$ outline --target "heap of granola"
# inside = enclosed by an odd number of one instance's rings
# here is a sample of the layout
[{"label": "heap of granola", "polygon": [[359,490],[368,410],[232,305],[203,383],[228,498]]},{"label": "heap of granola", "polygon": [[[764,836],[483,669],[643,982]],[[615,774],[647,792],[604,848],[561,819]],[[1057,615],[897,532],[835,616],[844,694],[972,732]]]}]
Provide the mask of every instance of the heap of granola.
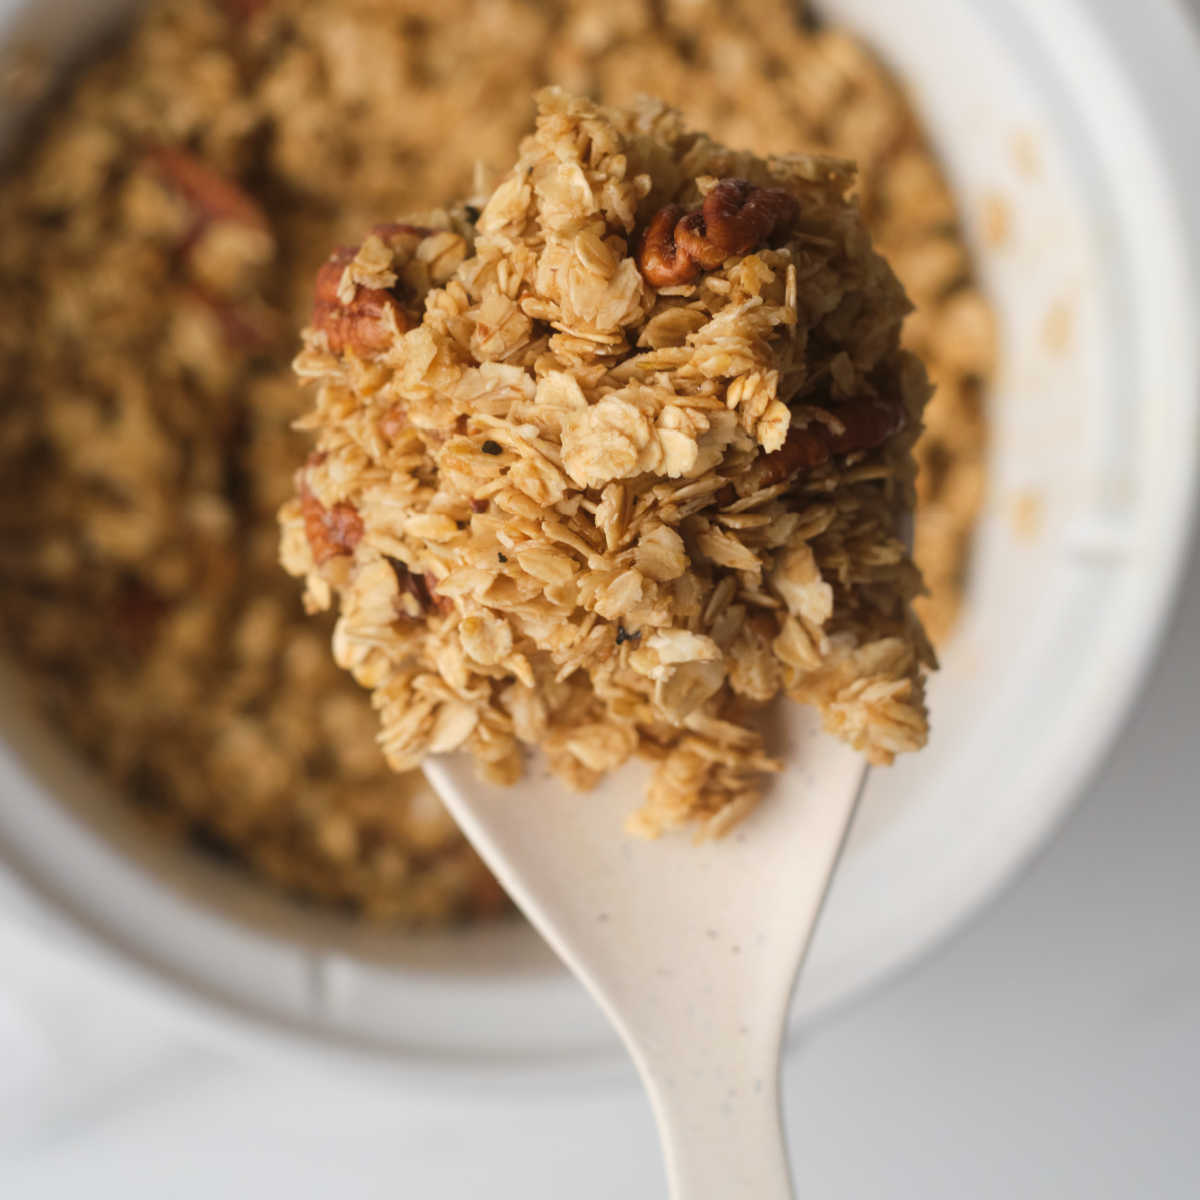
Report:
[{"label": "heap of granola", "polygon": [[301,423],[316,433],[316,447],[282,513],[284,566],[305,580],[309,609],[338,608],[335,660],[373,693],[388,763],[404,771],[429,754],[467,747],[487,779],[510,784],[522,775],[522,745],[540,747],[554,772],[580,789],[639,753],[659,762],[634,828],[653,834],[694,820],[719,833],[757,802],[766,774],[778,767],[754,725],[753,710],[782,693],[820,708],[825,726],[879,764],[925,743],[922,673],[934,658],[910,606],[921,585],[897,526],[912,505],[913,453],[929,389],[921,363],[900,347],[900,325],[910,306],[890,267],[876,254],[852,200],[853,168],[842,160],[798,155],[760,159],[688,130],[676,112],[651,101],[615,110],[547,88],[516,164],[478,204],[376,227],[359,246],[336,251],[317,277],[315,311],[296,370],[319,384],[315,410]]}]

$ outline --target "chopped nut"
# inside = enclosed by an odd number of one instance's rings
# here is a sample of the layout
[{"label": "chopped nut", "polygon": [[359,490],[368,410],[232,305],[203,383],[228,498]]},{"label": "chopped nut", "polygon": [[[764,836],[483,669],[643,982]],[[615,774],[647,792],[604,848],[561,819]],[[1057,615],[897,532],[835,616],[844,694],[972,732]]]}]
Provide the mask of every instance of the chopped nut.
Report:
[{"label": "chopped nut", "polygon": [[402,604],[401,615],[406,617],[423,614],[435,609],[441,612],[447,612],[454,606],[449,598],[439,594],[436,589],[437,578],[430,573],[418,574],[414,573],[399,559],[389,557],[388,561],[395,573],[400,589],[401,595],[412,597],[418,612],[412,615]]},{"label": "chopped nut", "polygon": [[745,254],[768,241],[771,237],[790,228],[798,211],[797,199],[784,189],[758,187],[743,179],[729,178],[719,182],[705,197],[700,214],[692,214],[677,232],[677,238],[685,249],[707,270],[715,269],[727,258]]},{"label": "chopped nut", "polygon": [[153,588],[140,579],[130,576],[122,582],[113,605],[112,618],[112,627],[122,647],[131,653],[144,654],[152,643],[159,625],[168,611],[169,605]]},{"label": "chopped nut", "polygon": [[670,287],[693,281],[702,270],[715,271],[726,259],[747,254],[793,224],[798,208],[796,198],[782,188],[762,188],[736,177],[720,180],[705,197],[701,210],[687,214],[678,204],[667,205],[657,213],[646,230],[639,255],[639,265],[646,280],[654,287]]},{"label": "chopped nut", "polygon": [[337,296],[346,265],[351,262],[356,252],[354,248],[342,247],[336,251],[317,273],[312,321],[314,328],[325,333],[329,350],[339,355],[349,351],[361,356],[368,356],[386,349],[395,333],[411,329],[413,322],[395,295],[385,289],[356,286],[353,298],[349,303],[343,303]]},{"label": "chopped nut", "polygon": [[249,21],[259,12],[265,10],[268,6],[271,0],[221,0],[222,6],[232,20],[243,22]]},{"label": "chopped nut", "polygon": [[318,567],[336,556],[351,554],[363,535],[364,529],[361,517],[353,506],[341,501],[326,509],[302,481],[299,492],[305,532]]},{"label": "chopped nut", "polygon": [[827,463],[834,457],[873,449],[902,430],[907,420],[900,401],[874,397],[864,397],[838,405],[830,410],[842,428],[838,433],[828,425],[818,421],[791,428],[782,448],[763,457],[753,473],[753,487],[764,488],[782,482],[800,471],[814,469]]},{"label": "chopped nut", "polygon": [[175,147],[159,147],[149,152],[148,161],[165,185],[178,193],[192,210],[195,226],[191,233],[192,238],[209,222],[224,221],[242,224],[269,232],[270,226],[261,208],[242,189],[199,158]]},{"label": "chopped nut", "polygon": [[694,258],[678,245],[675,236],[677,227],[685,212],[681,205],[673,204],[665,207],[656,214],[645,231],[639,253],[639,265],[645,279],[657,289],[691,283],[701,272]]}]

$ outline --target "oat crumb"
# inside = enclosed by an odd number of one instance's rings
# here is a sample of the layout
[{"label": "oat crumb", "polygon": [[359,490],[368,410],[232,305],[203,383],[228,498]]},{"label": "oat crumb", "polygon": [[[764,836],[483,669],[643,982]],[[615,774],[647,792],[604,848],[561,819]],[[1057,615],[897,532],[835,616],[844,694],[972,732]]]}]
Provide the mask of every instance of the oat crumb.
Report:
[{"label": "oat crumb", "polygon": [[1074,312],[1071,305],[1066,300],[1059,300],[1052,305],[1045,316],[1042,327],[1042,341],[1045,348],[1052,354],[1061,354],[1069,350],[1074,328]]},{"label": "oat crumb", "polygon": [[1012,500],[1010,511],[1010,518],[1014,534],[1020,541],[1031,542],[1038,540],[1044,526],[1045,502],[1041,493],[1032,489],[1017,493]]},{"label": "oat crumb", "polygon": [[1013,135],[1010,145],[1014,164],[1019,172],[1025,177],[1031,179],[1037,177],[1041,171],[1041,159],[1040,150],[1034,134],[1028,130],[1021,130]]},{"label": "oat crumb", "polygon": [[1009,200],[1002,192],[992,192],[985,196],[983,203],[982,220],[982,227],[985,244],[994,249],[1001,249],[1009,245],[1012,233],[1012,212]]}]

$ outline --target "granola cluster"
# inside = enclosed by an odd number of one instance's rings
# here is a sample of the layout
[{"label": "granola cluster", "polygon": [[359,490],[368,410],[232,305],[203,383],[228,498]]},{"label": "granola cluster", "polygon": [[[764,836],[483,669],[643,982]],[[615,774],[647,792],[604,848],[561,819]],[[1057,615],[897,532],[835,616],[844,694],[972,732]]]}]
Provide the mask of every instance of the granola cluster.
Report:
[{"label": "granola cluster", "polygon": [[[508,785],[522,775],[523,746],[538,746],[561,779],[584,790],[637,753],[659,763],[634,828],[653,834],[693,820],[719,833],[757,802],[765,774],[777,768],[753,722],[753,710],[782,693],[818,707],[828,728],[880,764],[926,740],[922,674],[933,658],[910,604],[921,584],[898,530],[912,502],[913,448],[929,390],[922,366],[899,345],[908,303],[894,273],[874,251],[850,193],[854,169],[842,160],[797,155],[759,159],[689,131],[678,114],[655,101],[615,110],[547,88],[517,162],[477,204],[377,228],[356,248],[338,250],[325,267],[297,373],[319,384],[315,410],[299,424],[316,432],[316,451],[298,475],[298,495],[281,510],[283,565],[305,579],[309,609],[339,608],[333,643],[336,661],[372,692],[387,761],[399,771],[418,766],[425,754],[468,748],[486,778]],[[684,273],[662,266],[674,252],[688,260]]]}]

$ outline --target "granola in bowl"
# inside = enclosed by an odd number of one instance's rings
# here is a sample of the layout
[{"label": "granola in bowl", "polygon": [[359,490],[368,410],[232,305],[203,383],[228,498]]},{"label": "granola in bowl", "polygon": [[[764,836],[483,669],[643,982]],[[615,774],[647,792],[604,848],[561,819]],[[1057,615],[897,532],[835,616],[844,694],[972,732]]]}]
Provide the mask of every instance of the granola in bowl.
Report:
[{"label": "granola in bowl", "polygon": [[754,710],[781,693],[819,708],[825,726],[879,764],[925,743],[923,673],[934,657],[910,604],[922,585],[898,528],[912,504],[913,447],[930,389],[922,365],[899,344],[909,304],[895,275],[873,248],[851,194],[855,171],[847,161],[801,154],[761,159],[690,131],[676,112],[652,100],[618,110],[547,88],[514,167],[472,204],[374,228],[360,245],[337,250],[317,275],[315,307],[296,372],[318,384],[315,409],[298,424],[315,432],[315,449],[281,513],[283,565],[304,580],[309,609],[338,608],[334,658],[373,694],[385,756],[397,771],[417,767],[426,754],[467,748],[485,779],[509,785],[522,775],[524,746],[536,746],[565,783],[584,790],[637,753],[658,762],[634,829],[653,834],[694,820],[719,833],[756,803],[766,774],[777,768],[752,720]]},{"label": "granola in bowl", "polygon": [[[0,191],[0,355],[5,420],[0,421],[0,623],[6,652],[24,670],[32,699],[143,815],[294,894],[384,921],[436,923],[498,912],[501,894],[419,778],[390,773],[376,744],[377,720],[364,693],[330,660],[327,627],[303,615],[294,585],[278,567],[275,510],[288,494],[304,440],[288,429],[306,402],[290,371],[298,330],[312,311],[314,276],[331,246],[359,238],[379,215],[416,210],[469,191],[476,160],[509,161],[531,120],[530,92],[549,82],[621,103],[647,85],[719,139],[764,153],[812,148],[856,159],[864,221],[916,305],[903,330],[936,384],[918,447],[916,555],[931,592],[916,603],[936,642],[952,630],[982,485],[993,333],[950,187],[899,80],[850,31],[798,20],[791,0],[544,0],[387,0],[149,0],[123,35],[75,70],[8,163]],[[270,230],[192,224],[168,172],[181,153],[245,197]],[[0,85],[23,95],[48,73],[25,69]],[[203,234],[181,255],[179,232]]]}]

